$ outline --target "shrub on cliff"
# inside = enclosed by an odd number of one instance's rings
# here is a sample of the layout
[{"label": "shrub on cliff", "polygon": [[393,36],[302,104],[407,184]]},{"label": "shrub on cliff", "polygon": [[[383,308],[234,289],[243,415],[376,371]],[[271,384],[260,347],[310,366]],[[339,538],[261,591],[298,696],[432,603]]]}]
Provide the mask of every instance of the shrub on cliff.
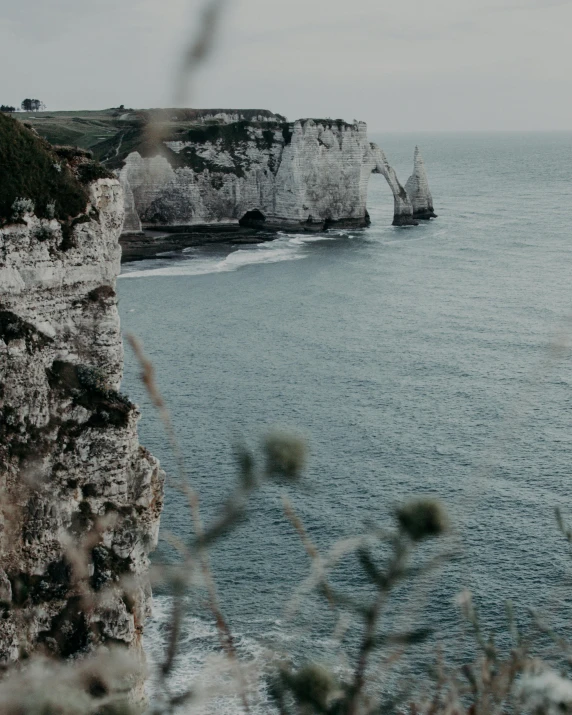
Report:
[{"label": "shrub on cliff", "polygon": [[78,165],[76,171],[79,179],[83,184],[88,184],[99,179],[113,178],[113,174],[102,165],[95,161],[85,161]]},{"label": "shrub on cliff", "polygon": [[87,191],[66,163],[61,160],[49,144],[19,122],[0,112],[0,214],[0,220],[7,221],[12,219],[14,202],[20,199],[26,199],[34,203],[36,215],[41,218],[57,218],[63,221],[84,212],[88,199]]}]

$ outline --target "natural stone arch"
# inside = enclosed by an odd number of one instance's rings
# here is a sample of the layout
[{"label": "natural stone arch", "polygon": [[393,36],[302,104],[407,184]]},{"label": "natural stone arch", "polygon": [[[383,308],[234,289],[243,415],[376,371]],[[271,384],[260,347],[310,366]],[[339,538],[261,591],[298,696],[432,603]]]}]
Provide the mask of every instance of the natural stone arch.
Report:
[{"label": "natural stone arch", "polygon": [[385,178],[393,194],[394,200],[394,211],[393,226],[399,226],[418,225],[418,221],[414,218],[411,201],[405,189],[399,181],[396,172],[390,165],[384,152],[374,143],[370,143],[370,151],[368,157],[368,163],[371,168],[371,173],[382,174]]}]

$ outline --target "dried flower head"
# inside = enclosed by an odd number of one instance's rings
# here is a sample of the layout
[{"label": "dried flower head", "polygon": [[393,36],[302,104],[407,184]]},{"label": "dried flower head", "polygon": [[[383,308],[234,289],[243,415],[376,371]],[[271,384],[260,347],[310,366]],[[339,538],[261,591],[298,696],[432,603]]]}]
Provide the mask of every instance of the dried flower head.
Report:
[{"label": "dried flower head", "polygon": [[327,707],[340,691],[339,686],[334,676],[327,668],[315,663],[310,663],[294,673],[290,675],[288,679],[290,687],[298,702],[310,704],[319,707],[321,712]]},{"label": "dried flower head", "polygon": [[263,445],[266,461],[266,472],[268,476],[284,477],[290,480],[298,479],[305,465],[307,454],[307,445],[304,439],[295,434],[283,431],[273,431],[265,437]]},{"label": "dried flower head", "polygon": [[0,681],[0,712],[4,715],[89,715],[105,712],[110,715],[133,715],[141,710],[136,703],[129,705],[129,694],[133,685],[143,676],[143,665],[136,656],[121,648],[103,648],[83,660],[71,661],[58,661],[37,656],[28,661],[25,668],[12,671],[11,676]]},{"label": "dried flower head", "polygon": [[446,511],[440,502],[434,499],[428,498],[414,500],[409,502],[397,510],[396,514],[400,527],[412,540],[417,541],[430,537],[437,536],[448,530],[449,523]]},{"label": "dried flower head", "polygon": [[527,711],[548,715],[572,712],[572,682],[552,670],[547,670],[538,674],[525,675],[522,679],[517,690],[521,701]]}]

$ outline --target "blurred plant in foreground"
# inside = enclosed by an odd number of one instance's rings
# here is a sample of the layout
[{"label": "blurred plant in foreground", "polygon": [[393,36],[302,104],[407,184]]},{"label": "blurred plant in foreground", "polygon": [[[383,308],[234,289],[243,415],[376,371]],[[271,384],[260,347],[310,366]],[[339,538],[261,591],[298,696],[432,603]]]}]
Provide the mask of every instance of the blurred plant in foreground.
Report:
[{"label": "blurred plant in foreground", "polygon": [[[433,498],[416,498],[395,509],[391,528],[370,527],[366,532],[334,544],[325,556],[319,552],[287,497],[283,497],[284,513],[300,537],[303,546],[311,560],[311,574],[294,592],[289,606],[300,609],[303,598],[314,592],[336,616],[338,632],[353,628],[359,646],[345,655],[343,668],[314,662],[299,663],[289,652],[265,652],[266,667],[239,657],[232,631],[222,612],[209,559],[209,548],[232,535],[234,527],[250,518],[248,507],[249,496],[269,482],[292,487],[301,482],[309,451],[305,440],[295,433],[275,430],[265,436],[257,453],[240,444],[235,450],[237,486],[222,505],[220,517],[207,527],[203,526],[198,496],[190,486],[167,408],[155,381],[153,368],[136,339],[129,340],[141,366],[143,384],[162,419],[179,466],[173,483],[188,503],[195,530],[187,544],[167,534],[163,535],[179,553],[178,564],[154,564],[152,578],[172,595],[172,607],[163,657],[152,677],[153,690],[147,712],[159,715],[178,712],[215,713],[222,699],[235,704],[236,713],[266,712],[281,715],[378,715],[409,710],[411,715],[490,715],[498,713],[572,713],[572,682],[530,655],[530,646],[518,631],[510,603],[507,607],[508,630],[513,640],[509,655],[501,655],[492,638],[483,634],[470,592],[462,592],[457,601],[465,621],[472,628],[476,650],[473,660],[460,668],[450,667],[436,654],[432,679],[388,694],[381,685],[384,673],[379,655],[388,650],[414,649],[433,635],[430,627],[411,627],[399,633],[385,630],[383,616],[394,589],[404,583],[411,589],[423,577],[457,554],[445,550],[419,564],[411,558],[423,542],[439,541],[451,531],[449,516],[441,503]],[[23,662],[0,681],[0,712],[4,715],[125,715],[143,712],[142,694],[132,687],[140,680],[142,666],[123,649],[105,647],[70,662],[40,655]],[[207,660],[208,678],[204,672],[183,690],[173,691],[170,679],[179,651],[186,598],[201,598],[204,592],[219,636],[220,651]],[[369,586],[370,600],[339,591],[331,582],[331,575],[341,557],[352,557]],[[90,584],[91,550],[77,547],[70,540],[70,553],[86,604],[105,613],[105,591],[95,593]],[[558,512],[558,523],[566,539],[572,542],[572,534]],[[265,682],[266,702],[260,701],[260,681]]]}]

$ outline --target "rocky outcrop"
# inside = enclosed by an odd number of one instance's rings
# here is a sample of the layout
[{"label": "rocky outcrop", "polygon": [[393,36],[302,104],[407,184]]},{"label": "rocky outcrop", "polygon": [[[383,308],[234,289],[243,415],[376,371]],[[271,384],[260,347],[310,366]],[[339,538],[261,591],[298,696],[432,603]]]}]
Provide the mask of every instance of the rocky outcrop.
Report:
[{"label": "rocky outcrop", "polygon": [[411,201],[380,148],[368,141],[366,123],[305,119],[293,123],[244,121],[180,130],[153,147],[130,140],[129,145],[138,148],[119,157],[116,166],[127,197],[127,230],[137,231],[139,219],[145,227],[206,225],[239,221],[242,225],[287,230],[321,230],[333,226],[364,226],[370,223],[366,205],[369,179],[372,172],[383,174],[394,196],[395,211],[394,225],[416,225]]},{"label": "rocky outcrop", "polygon": [[394,198],[394,211],[393,226],[403,226],[418,225],[418,221],[414,218],[411,200],[407,192],[400,183],[398,179],[395,171],[390,165],[383,151],[376,144],[370,143],[370,153],[366,162],[367,167],[372,166],[371,172],[383,175],[391,188]]},{"label": "rocky outcrop", "polygon": [[33,127],[50,141],[58,141],[62,135],[92,147],[96,157],[120,177],[125,192],[126,214],[124,247],[140,241],[142,229],[167,229],[192,227],[196,235],[204,227],[205,242],[213,226],[238,223],[258,230],[263,225],[269,230],[316,231],[335,225],[363,226],[368,224],[367,193],[371,172],[384,174],[394,196],[394,225],[407,226],[433,213],[424,166],[416,160],[414,175],[404,189],[382,151],[369,145],[365,123],[326,119],[303,119],[289,123],[283,115],[260,109],[184,109],[124,110],[95,111],[36,118]]},{"label": "rocky outcrop", "polygon": [[428,220],[437,216],[434,211],[432,196],[429,187],[425,166],[418,146],[416,146],[414,156],[414,169],[405,186],[406,191],[411,201],[414,219]]},{"label": "rocky outcrop", "polygon": [[[157,461],[139,444],[137,434],[138,408],[119,392],[122,374],[123,354],[115,285],[120,266],[119,236],[124,218],[124,195],[118,180],[102,177],[76,187],[86,197],[83,213],[73,219],[39,218],[32,199],[13,203],[19,213],[0,221],[0,664],[4,667],[39,650],[69,658],[102,643],[120,644],[140,655],[143,624],[149,612],[148,553],[156,543],[162,500],[164,475]],[[73,172],[37,139],[24,136],[31,156],[73,185]],[[54,197],[55,212],[68,216],[69,206],[60,195]],[[0,145],[5,127],[0,121]],[[0,179],[4,192],[10,188]]]}]

